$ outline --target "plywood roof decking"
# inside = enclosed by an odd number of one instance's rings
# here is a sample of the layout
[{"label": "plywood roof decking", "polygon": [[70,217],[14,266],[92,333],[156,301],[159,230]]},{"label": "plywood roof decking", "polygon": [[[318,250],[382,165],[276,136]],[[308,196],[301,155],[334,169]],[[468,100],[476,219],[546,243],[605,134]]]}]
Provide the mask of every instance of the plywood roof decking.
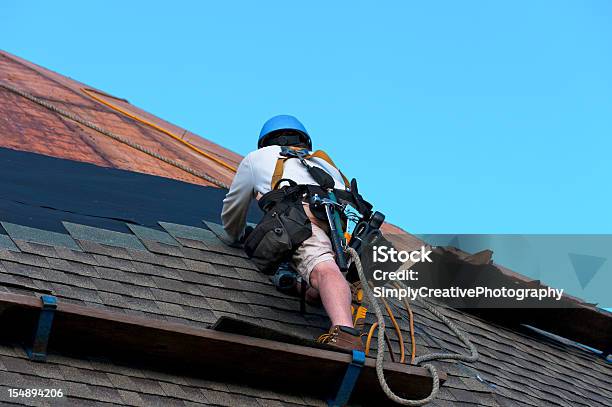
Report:
[{"label": "plywood roof decking", "polygon": [[[6,90],[0,89],[0,146],[92,163],[108,167],[125,169],[207,185],[205,181],[147,155],[136,151],[97,132],[73,122]],[[45,99],[63,109],[71,111],[96,124],[195,169],[206,173],[227,183],[231,181],[233,173],[217,164],[200,156],[196,153],[160,132],[137,122],[91,99],[79,90],[85,85],[4,52],[0,51],[0,79],[28,92]],[[239,163],[241,157],[235,153],[156,117],[130,104],[114,98],[101,96],[113,103],[180,136],[198,147],[235,165]]]}]

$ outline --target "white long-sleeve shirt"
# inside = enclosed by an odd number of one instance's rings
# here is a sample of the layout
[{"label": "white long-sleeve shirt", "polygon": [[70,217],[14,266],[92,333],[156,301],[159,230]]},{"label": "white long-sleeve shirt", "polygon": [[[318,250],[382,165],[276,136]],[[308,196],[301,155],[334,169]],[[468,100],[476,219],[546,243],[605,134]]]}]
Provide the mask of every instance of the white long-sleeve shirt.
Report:
[{"label": "white long-sleeve shirt", "polygon": [[[267,146],[250,153],[241,161],[228,193],[223,202],[222,219],[225,230],[229,237],[237,242],[244,232],[248,208],[251,200],[270,191],[272,178],[276,164],[281,152],[281,146]],[[318,185],[308,172],[305,166],[297,159],[288,159],[284,166],[283,178],[288,178],[299,184]],[[333,177],[335,184],[335,188],[344,189],[343,179],[339,171],[324,160],[317,158],[308,158],[309,165],[320,167]]]}]

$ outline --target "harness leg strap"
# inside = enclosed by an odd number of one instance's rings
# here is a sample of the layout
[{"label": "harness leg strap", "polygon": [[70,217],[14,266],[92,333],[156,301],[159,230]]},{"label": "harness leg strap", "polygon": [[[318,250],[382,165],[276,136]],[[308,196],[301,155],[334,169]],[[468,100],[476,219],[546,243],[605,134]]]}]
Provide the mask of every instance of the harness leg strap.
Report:
[{"label": "harness leg strap", "polygon": [[54,318],[55,311],[57,307],[57,300],[56,296],[46,295],[41,296],[42,303],[42,307],[33,341],[32,348],[27,350],[28,355],[31,360],[44,362],[46,360],[48,343]]},{"label": "harness leg strap", "polygon": [[365,363],[365,353],[362,351],[352,350],[352,360],[347,369],[334,399],[327,402],[330,407],[338,407],[345,406],[348,402],[360,374]]}]

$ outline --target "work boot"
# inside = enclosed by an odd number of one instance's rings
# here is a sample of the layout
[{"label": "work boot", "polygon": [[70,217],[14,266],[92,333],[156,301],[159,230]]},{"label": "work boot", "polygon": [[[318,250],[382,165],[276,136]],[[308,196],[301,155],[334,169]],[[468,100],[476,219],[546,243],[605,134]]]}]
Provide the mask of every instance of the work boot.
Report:
[{"label": "work boot", "polygon": [[331,327],[328,333],[322,335],[317,339],[317,343],[325,344],[342,351],[347,351],[349,352],[353,350],[364,351],[364,349],[359,330],[354,328],[345,326],[336,325]]}]

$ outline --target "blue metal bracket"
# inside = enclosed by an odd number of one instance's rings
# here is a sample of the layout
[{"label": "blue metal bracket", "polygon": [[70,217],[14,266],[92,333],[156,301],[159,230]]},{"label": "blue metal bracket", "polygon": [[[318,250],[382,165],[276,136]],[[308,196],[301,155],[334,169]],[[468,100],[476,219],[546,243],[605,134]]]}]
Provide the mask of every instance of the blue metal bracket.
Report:
[{"label": "blue metal bracket", "polygon": [[365,362],[365,353],[362,351],[352,350],[352,360],[347,369],[334,399],[327,402],[330,407],[338,407],[345,406],[348,402]]},{"label": "blue metal bracket", "polygon": [[33,340],[33,344],[31,349],[26,349],[28,355],[31,360],[43,362],[46,361],[47,352],[47,348],[57,304],[57,297],[50,295],[41,295],[42,307],[39,317],[38,324]]}]

